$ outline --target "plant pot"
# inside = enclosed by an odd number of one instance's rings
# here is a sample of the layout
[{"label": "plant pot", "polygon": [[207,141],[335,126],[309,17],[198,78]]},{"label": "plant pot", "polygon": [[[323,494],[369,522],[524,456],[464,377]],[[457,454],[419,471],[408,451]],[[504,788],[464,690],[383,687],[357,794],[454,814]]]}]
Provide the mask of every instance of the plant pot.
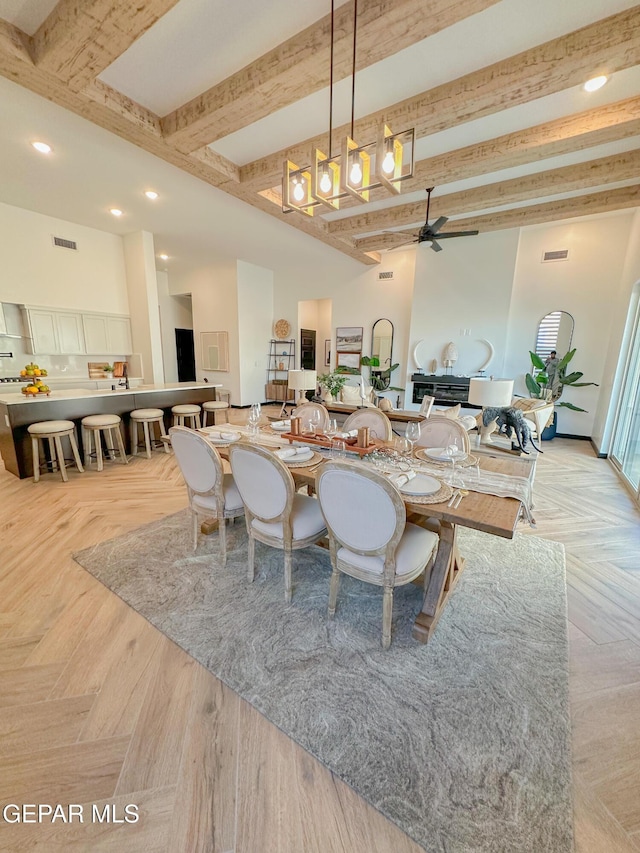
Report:
[{"label": "plant pot", "polygon": [[329,391],[325,391],[323,395],[323,401],[326,403],[330,403],[334,402],[334,396]]},{"label": "plant pot", "polygon": [[541,438],[542,441],[547,441],[551,440],[556,437],[557,423],[557,412],[554,410],[552,423],[550,424],[542,431]]}]

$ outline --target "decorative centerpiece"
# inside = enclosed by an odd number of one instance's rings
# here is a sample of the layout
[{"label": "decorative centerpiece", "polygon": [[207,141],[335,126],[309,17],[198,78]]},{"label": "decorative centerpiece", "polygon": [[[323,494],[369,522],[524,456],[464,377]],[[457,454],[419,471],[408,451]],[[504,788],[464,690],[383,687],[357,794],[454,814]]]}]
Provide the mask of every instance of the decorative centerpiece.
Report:
[{"label": "decorative centerpiece", "polygon": [[47,370],[41,368],[36,364],[32,362],[24,367],[20,372],[20,376],[24,379],[29,380],[28,384],[21,389],[22,393],[29,397],[43,394],[50,395],[50,387],[42,381],[42,377],[47,377]]},{"label": "decorative centerpiece", "polygon": [[341,375],[334,372],[320,375],[318,378],[318,382],[325,390],[323,397],[324,402],[330,403],[339,396],[340,392],[348,380],[348,375]]}]

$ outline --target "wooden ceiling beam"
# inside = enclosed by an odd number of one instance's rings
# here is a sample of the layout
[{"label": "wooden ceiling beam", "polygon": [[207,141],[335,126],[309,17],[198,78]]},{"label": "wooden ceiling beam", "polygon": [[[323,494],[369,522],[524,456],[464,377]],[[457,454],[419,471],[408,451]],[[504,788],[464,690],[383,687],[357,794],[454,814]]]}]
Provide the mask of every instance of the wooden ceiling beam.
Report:
[{"label": "wooden ceiling beam", "polygon": [[[355,138],[362,142],[374,140],[381,122],[385,121],[397,131],[414,126],[419,138],[559,92],[580,84],[597,73],[611,73],[640,64],[640,6],[636,6],[573,32],[508,58],[357,120],[355,124]],[[259,189],[271,188],[278,182],[284,159],[290,159],[299,164],[310,162],[311,152],[316,146],[326,151],[328,139],[325,133],[245,165],[240,168],[240,180]],[[349,130],[348,124],[334,130],[334,149],[339,150],[340,141]]]},{"label": "wooden ceiling beam", "polygon": [[[431,222],[441,216],[452,216],[534,199],[547,195],[554,195],[634,179],[640,179],[640,148],[632,151],[499,182],[488,184],[471,189],[432,197],[430,208]],[[362,234],[387,228],[424,222],[426,199],[333,221],[329,225],[330,233],[344,235]]]},{"label": "wooden ceiling beam", "polygon": [[[329,14],[290,38],[247,66],[170,113],[161,120],[166,139],[184,152],[190,152],[236,131],[329,85],[330,43],[330,18]],[[360,0],[358,8],[358,30],[357,71],[365,68],[462,20],[495,4],[499,0],[431,0],[426,14],[423,0]],[[353,0],[335,10],[334,81],[342,80],[352,73]]]},{"label": "wooden ceiling beam", "polygon": [[[448,230],[479,230],[481,234],[487,232],[547,223],[576,217],[592,215],[640,206],[640,183],[631,186],[584,195],[571,198],[501,211],[484,215],[458,219],[448,223],[447,229],[443,229],[443,235]],[[356,247],[364,251],[381,251],[398,247],[415,235],[415,229],[388,234],[376,235],[355,240]]]},{"label": "wooden ceiling beam", "polygon": [[79,92],[103,71],[161,17],[177,4],[178,0],[145,0],[139,3],[128,0],[60,0],[38,29],[33,38],[35,64],[42,70],[54,74],[75,92]]}]

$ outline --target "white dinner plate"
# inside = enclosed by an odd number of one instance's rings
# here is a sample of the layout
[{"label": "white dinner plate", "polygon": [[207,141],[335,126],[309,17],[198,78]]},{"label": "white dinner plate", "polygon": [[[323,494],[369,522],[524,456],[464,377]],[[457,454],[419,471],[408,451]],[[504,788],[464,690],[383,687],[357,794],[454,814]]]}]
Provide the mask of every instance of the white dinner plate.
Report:
[{"label": "white dinner plate", "polygon": [[416,474],[416,476],[403,485],[399,487],[399,491],[403,494],[409,495],[422,496],[434,494],[441,488],[441,483],[436,479],[427,475],[421,474]]},{"label": "white dinner plate", "polygon": [[464,451],[460,450],[455,454],[450,454],[446,453],[446,448],[438,447],[440,448],[424,448],[422,449],[426,456],[439,461],[451,461],[452,459],[459,461],[465,460],[468,454]]}]

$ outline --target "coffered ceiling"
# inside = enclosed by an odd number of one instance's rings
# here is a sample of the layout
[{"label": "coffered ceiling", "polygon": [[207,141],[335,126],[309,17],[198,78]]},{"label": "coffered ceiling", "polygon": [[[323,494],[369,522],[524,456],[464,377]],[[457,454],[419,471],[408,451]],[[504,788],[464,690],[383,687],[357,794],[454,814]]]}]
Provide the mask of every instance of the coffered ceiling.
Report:
[{"label": "coffered ceiling", "polygon": [[[396,131],[416,127],[416,169],[398,197],[377,189],[370,204],[345,203],[339,212],[310,217],[282,213],[280,183],[284,158],[309,165],[314,147],[328,149],[329,0],[233,0],[143,0],[135,5],[127,0],[0,0],[0,74],[115,134],[209,184],[364,263],[378,263],[381,251],[406,242],[424,221],[425,186],[435,186],[430,219],[448,215],[454,230],[470,227],[488,231],[635,207],[640,204],[640,7],[621,0],[456,0],[358,0],[355,138],[372,142],[383,120]],[[336,3],[334,85],[334,151],[349,128],[354,0]],[[600,91],[587,94],[581,84],[600,73],[610,78]]]}]

